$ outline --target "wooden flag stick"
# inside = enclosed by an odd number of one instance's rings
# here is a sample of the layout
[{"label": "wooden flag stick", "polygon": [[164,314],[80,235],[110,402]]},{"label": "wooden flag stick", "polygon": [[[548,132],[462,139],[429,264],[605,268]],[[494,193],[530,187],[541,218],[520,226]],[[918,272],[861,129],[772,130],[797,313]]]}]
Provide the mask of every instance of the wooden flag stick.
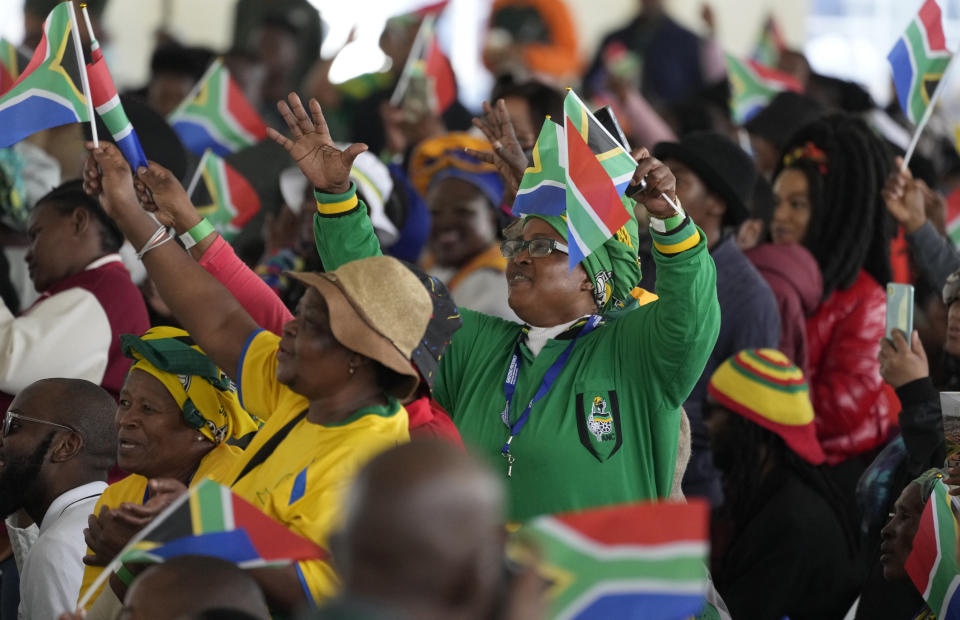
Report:
[{"label": "wooden flag stick", "polygon": [[942,93],[955,57],[955,55],[952,55],[942,76],[936,87],[922,118],[916,128],[910,143],[906,151],[900,171],[902,173],[907,171],[909,163],[919,141],[921,134],[931,118],[935,107]]},{"label": "wooden flag stick", "polygon": [[99,148],[99,143],[96,122],[96,115],[94,109],[93,104],[79,32],[77,20],[72,0],[67,3],[71,22],[72,39],[74,43],[76,56],[79,69],[81,82],[87,106],[91,128],[92,141],[95,148]]},{"label": "wooden flag stick", "polygon": [[397,85],[391,97],[390,102],[390,107],[398,107],[402,102],[407,89],[413,64],[417,61],[427,45],[427,39],[432,33],[435,18],[431,15],[427,15],[420,24],[412,47],[399,77]]},{"label": "wooden flag stick", "polygon": [[206,149],[203,154],[193,175],[187,188],[187,193],[188,197],[192,202],[192,196],[201,177],[204,167],[206,161],[211,152],[211,149]]}]

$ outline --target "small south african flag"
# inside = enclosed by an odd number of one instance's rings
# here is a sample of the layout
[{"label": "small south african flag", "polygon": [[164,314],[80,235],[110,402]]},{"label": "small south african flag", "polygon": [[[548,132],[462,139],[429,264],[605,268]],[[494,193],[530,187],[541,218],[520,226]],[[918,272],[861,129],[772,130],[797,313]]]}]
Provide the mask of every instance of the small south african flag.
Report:
[{"label": "small south african flag", "polygon": [[946,48],[941,11],[935,0],[926,0],[917,15],[910,23],[905,32],[898,40],[887,57],[893,71],[893,77],[901,108],[909,120],[916,124],[922,119],[932,97],[946,70],[952,55]]}]

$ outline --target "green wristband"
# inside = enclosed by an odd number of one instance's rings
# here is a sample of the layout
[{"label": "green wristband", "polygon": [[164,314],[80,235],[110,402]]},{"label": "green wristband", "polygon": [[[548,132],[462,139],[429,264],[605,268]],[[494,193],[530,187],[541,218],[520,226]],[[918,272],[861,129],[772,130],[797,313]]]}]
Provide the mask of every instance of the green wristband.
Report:
[{"label": "green wristband", "polygon": [[117,577],[125,586],[129,586],[133,581],[135,576],[133,575],[125,565],[121,564],[120,568],[115,573]]},{"label": "green wristband", "polygon": [[191,248],[215,231],[214,227],[206,218],[202,218],[197,224],[185,233],[178,237],[186,249]]}]

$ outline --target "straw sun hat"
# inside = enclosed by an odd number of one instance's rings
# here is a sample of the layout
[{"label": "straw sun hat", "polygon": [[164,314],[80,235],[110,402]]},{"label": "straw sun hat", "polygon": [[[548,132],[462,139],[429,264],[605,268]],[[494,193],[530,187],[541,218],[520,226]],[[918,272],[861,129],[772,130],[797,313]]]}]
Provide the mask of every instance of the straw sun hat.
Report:
[{"label": "straw sun hat", "polygon": [[381,256],[356,260],[328,273],[288,272],[290,276],[317,290],[324,298],[328,307],[331,331],[338,342],[346,348],[376,361],[408,379],[390,393],[402,401],[413,395],[419,382],[418,373],[411,363],[411,356],[423,337],[432,313],[433,306],[430,295],[415,275],[399,261],[393,258]]}]

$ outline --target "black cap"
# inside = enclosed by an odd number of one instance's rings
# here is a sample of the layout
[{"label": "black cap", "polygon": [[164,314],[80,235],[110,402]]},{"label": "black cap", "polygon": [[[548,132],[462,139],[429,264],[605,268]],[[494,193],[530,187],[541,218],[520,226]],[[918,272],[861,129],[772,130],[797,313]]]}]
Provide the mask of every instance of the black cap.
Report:
[{"label": "black cap", "polygon": [[661,142],[654,147],[653,156],[661,160],[674,159],[689,167],[710,191],[718,195],[725,203],[727,207],[724,222],[736,226],[749,216],[748,206],[752,197],[757,172],[753,161],[749,155],[734,142],[722,134],[711,131],[701,131],[688,134],[682,138],[680,142]]}]

